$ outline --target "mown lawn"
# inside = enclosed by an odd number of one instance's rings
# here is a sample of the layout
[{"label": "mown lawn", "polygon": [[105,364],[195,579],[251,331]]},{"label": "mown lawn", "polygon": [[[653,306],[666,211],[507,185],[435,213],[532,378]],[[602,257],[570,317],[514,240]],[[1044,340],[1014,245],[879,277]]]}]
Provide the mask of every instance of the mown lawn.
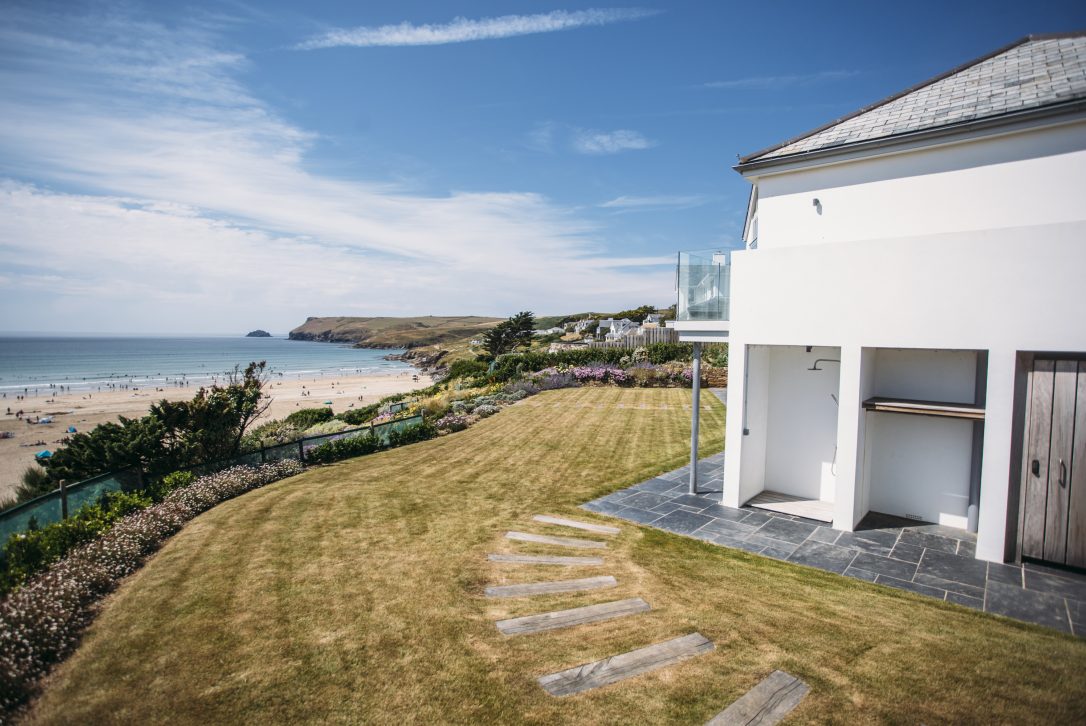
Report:
[{"label": "mown lawn", "polygon": [[[79,651],[56,672],[28,720],[41,723],[533,723],[702,723],[777,667],[805,679],[813,690],[792,718],[798,722],[1017,723],[1081,722],[1086,710],[1086,644],[1056,633],[880,587],[624,523],[602,567],[568,569],[499,565],[486,561],[488,551],[548,552],[548,548],[508,542],[501,537],[508,528],[571,535],[529,521],[536,512],[608,521],[577,509],[583,501],[679,466],[687,456],[690,393],[677,390],[578,389],[541,394],[450,437],[310,471],[222,505],[192,522],[110,599]],[[716,651],[668,669],[585,694],[556,700],[535,685],[536,676],[698,630],[716,643]],[[654,606],[650,613],[581,628],[513,638],[498,635],[495,618],[638,596]],[[617,589],[511,601],[489,601],[480,595],[485,584],[615,574]],[[724,409],[707,394],[703,416],[704,452],[719,451]]]}]

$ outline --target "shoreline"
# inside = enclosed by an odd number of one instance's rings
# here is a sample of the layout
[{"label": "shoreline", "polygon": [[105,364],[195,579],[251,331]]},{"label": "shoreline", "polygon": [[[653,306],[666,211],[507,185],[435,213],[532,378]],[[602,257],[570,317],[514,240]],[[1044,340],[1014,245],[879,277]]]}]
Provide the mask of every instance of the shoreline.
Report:
[{"label": "shoreline", "polygon": [[[152,404],[163,399],[176,401],[192,399],[200,385],[163,387],[143,386],[138,388],[96,391],[76,390],[74,384],[70,392],[51,391],[17,401],[11,396],[0,400],[0,431],[14,432],[14,438],[0,439],[0,501],[6,500],[20,481],[23,471],[34,462],[34,455],[44,449],[55,451],[70,425],[83,433],[102,423],[115,422],[119,416],[137,418],[147,414]],[[373,403],[387,396],[427,387],[433,382],[426,372],[413,367],[401,371],[377,374],[354,375],[312,374],[289,377],[272,377],[264,387],[273,401],[259,422],[278,419],[302,408],[325,407],[325,401],[332,401],[331,408],[337,413]],[[29,424],[14,415],[21,409],[25,418],[53,416],[53,423]]]}]

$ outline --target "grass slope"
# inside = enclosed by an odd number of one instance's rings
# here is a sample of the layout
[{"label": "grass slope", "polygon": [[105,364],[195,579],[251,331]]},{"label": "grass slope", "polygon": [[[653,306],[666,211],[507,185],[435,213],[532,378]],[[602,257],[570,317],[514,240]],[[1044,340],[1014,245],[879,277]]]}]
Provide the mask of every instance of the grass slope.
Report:
[{"label": "grass slope", "polygon": [[290,332],[291,337],[334,342],[349,342],[378,347],[402,347],[406,348],[464,342],[479,336],[502,319],[476,316],[422,316],[401,318],[393,317],[311,317]]},{"label": "grass slope", "polygon": [[[787,564],[624,523],[599,568],[532,568],[488,563],[486,552],[562,552],[503,540],[506,529],[576,535],[529,521],[532,514],[546,513],[609,521],[576,509],[579,502],[681,465],[687,455],[690,393],[678,390],[577,389],[540,394],[456,435],[307,472],[222,505],[192,522],[112,597],[80,649],[56,674],[29,719],[33,723],[224,723],[702,723],[777,667],[799,676],[813,688],[792,722],[1026,723],[1075,722],[1086,712],[1086,644],[1057,633],[831,574]],[[716,642],[716,651],[671,668],[589,693],[562,699],[548,697],[535,683],[536,676],[697,630]],[[569,630],[507,639],[496,632],[494,619],[639,595],[653,606],[651,613]],[[582,577],[615,574],[620,587],[598,592],[492,602],[480,596],[485,584]],[[707,394],[703,419],[706,453],[719,449],[724,410]]]}]

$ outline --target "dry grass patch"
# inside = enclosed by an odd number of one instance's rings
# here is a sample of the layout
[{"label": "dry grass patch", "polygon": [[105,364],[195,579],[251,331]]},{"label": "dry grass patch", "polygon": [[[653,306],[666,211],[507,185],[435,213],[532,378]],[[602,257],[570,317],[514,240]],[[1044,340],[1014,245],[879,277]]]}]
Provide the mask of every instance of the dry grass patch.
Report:
[{"label": "dry grass patch", "polygon": [[[777,667],[801,677],[813,688],[794,718],[814,722],[1070,722],[1086,712],[1086,644],[1060,634],[824,573],[624,523],[618,536],[606,537],[530,521],[537,512],[614,523],[576,508],[581,502],[679,466],[688,453],[690,393],[678,390],[577,389],[540,394],[456,435],[315,470],[233,500],[196,519],[113,597],[77,654],[60,670],[29,719],[39,723],[86,722],[600,723],[700,723]],[[659,672],[585,694],[556,700],[534,683],[537,676],[698,630],[715,642],[716,651]],[[507,638],[496,632],[495,619],[642,596],[651,612],[570,630]],[[617,588],[522,599],[487,599],[484,586],[605,575],[617,577]],[[488,562],[488,551],[604,556],[599,567],[542,567]],[[606,540],[607,550],[573,550],[505,541],[507,529]],[[720,450],[723,408],[707,394],[703,418],[704,452]]]}]

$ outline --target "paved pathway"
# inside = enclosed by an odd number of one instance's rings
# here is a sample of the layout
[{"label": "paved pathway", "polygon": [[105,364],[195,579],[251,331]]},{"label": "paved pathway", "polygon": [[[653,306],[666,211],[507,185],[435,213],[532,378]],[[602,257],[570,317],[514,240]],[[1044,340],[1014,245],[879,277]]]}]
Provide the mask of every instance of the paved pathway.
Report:
[{"label": "paved pathway", "polygon": [[974,559],[975,534],[937,525],[914,525],[905,520],[873,515],[861,522],[861,531],[841,532],[813,520],[750,508],[731,508],[720,505],[723,453],[704,458],[699,465],[699,490],[715,488],[695,495],[687,494],[688,466],[582,505],[588,510],[651,526],[706,541],[910,591],[954,603],[1086,636],[1086,577],[1031,564],[1019,565],[991,563]]}]

